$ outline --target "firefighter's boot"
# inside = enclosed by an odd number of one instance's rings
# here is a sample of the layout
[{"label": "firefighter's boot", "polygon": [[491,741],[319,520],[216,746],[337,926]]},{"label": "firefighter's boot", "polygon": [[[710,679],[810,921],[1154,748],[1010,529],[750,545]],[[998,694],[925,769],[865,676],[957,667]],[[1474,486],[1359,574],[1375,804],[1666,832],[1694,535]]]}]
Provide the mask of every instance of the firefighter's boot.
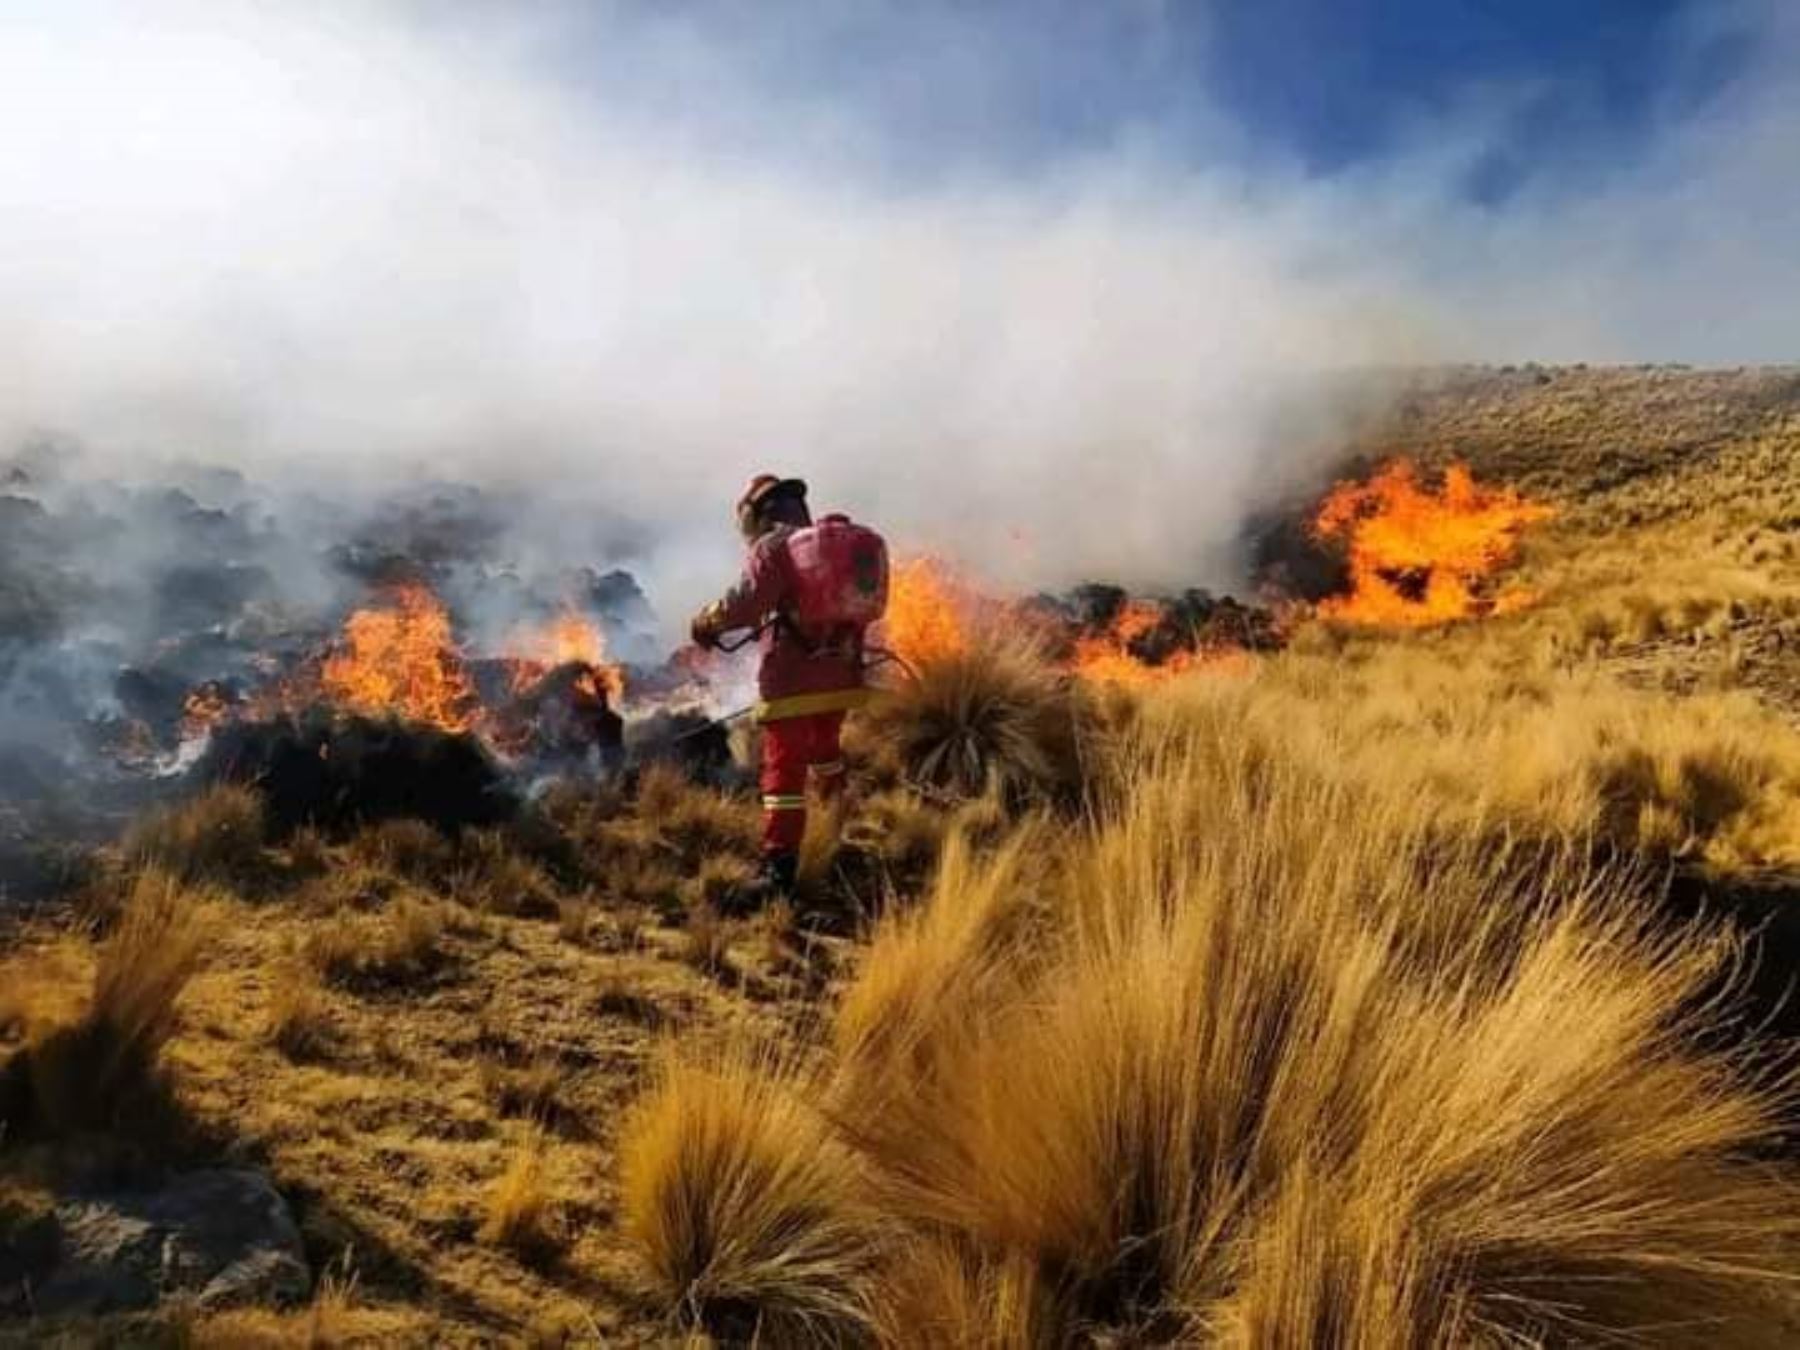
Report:
[{"label": "firefighter's boot", "polygon": [[759,869],[749,880],[729,892],[723,906],[731,915],[747,915],[761,910],[778,900],[791,900],[796,889],[799,859],[797,853],[785,851],[772,851],[764,854]]}]

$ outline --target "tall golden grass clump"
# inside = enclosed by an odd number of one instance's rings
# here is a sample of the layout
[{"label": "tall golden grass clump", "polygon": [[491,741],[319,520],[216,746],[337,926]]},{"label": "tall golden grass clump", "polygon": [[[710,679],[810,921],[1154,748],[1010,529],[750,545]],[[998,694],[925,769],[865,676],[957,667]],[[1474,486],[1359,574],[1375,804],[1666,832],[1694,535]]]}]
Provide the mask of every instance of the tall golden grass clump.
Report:
[{"label": "tall golden grass clump", "polygon": [[1028,641],[989,633],[959,652],[926,661],[871,706],[857,741],[891,764],[877,764],[908,780],[964,799],[994,792],[1015,804],[1070,800],[1080,796],[1083,781],[1084,729],[1077,691]]},{"label": "tall golden grass clump", "polygon": [[41,1023],[7,1067],[15,1086],[1,1095],[20,1118],[14,1124],[47,1137],[112,1126],[128,1116],[142,1126],[138,1111],[161,1104],[160,1054],[176,1027],[176,1003],[201,960],[206,927],[199,910],[204,900],[171,876],[147,871],[136,878],[122,906],[119,920],[98,950],[90,995],[74,1019]]},{"label": "tall golden grass clump", "polygon": [[[1406,790],[1328,775],[1222,719],[1199,718],[1137,746],[1091,827],[1054,847],[1033,836],[984,857],[953,851],[923,912],[884,926],[840,1012],[821,1116],[771,1133],[773,1083],[698,1084],[640,1119],[635,1156],[656,1158],[658,1207],[636,1195],[637,1237],[660,1270],[695,1275],[712,1255],[747,1242],[786,1253],[842,1228],[838,1215],[870,1206],[888,1226],[864,1303],[892,1344],[1064,1344],[1083,1336],[1250,1345],[1416,1346],[1630,1341],[1701,1326],[1710,1344],[1762,1344],[1795,1313],[1800,1186],[1768,1153],[1787,1094],[1697,1037],[1736,950],[1710,932],[1660,930],[1623,873],[1593,868],[1572,851],[1504,849],[1476,831],[1449,831]],[[802,1300],[803,1264],[782,1259],[783,1281],[740,1281],[733,1295],[756,1313]],[[755,1150],[759,1169],[819,1188],[810,1212],[785,1187],[746,1186],[739,1160]],[[705,1215],[678,1228],[691,1245],[641,1221],[645,1214]],[[829,1179],[804,1175],[809,1160],[833,1158]],[[692,1279],[664,1279],[677,1302]]]},{"label": "tall golden grass clump", "polygon": [[857,977],[842,999],[832,1029],[837,1068],[826,1101],[837,1127],[866,1151],[886,1152],[897,1176],[908,1171],[907,1149],[917,1127],[912,1117],[950,1066],[936,1060],[956,1038],[949,1032],[1018,995],[1027,972],[1042,963],[1045,920],[1041,896],[1032,882],[1050,842],[1049,829],[1036,822],[1017,831],[988,856],[977,855],[963,832],[948,836],[928,901],[917,908],[891,911],[882,921]]},{"label": "tall golden grass clump", "polygon": [[629,1122],[623,1141],[623,1211],[626,1230],[644,1255],[657,1294],[681,1322],[727,1337],[773,1344],[853,1344],[865,1339],[877,1316],[874,1279],[882,1248],[883,1220],[868,1201],[863,1164],[806,1099],[805,1083],[747,1062],[722,1058],[708,1064],[672,1064]]},{"label": "tall golden grass clump", "polygon": [[544,1264],[554,1259],[566,1243],[556,1216],[554,1198],[547,1175],[547,1142],[541,1130],[533,1126],[516,1147],[509,1164],[488,1194],[486,1215],[479,1235],[483,1241],[508,1248],[530,1263]]}]

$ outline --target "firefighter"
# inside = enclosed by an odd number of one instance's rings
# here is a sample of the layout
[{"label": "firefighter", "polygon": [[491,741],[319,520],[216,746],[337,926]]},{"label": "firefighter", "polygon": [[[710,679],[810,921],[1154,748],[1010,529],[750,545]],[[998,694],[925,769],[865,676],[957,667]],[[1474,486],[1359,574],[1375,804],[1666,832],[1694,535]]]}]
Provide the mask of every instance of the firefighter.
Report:
[{"label": "firefighter", "polygon": [[714,647],[725,632],[757,629],[761,646],[756,717],[763,727],[760,783],[763,817],[761,872],[741,901],[749,904],[793,893],[806,821],[808,781],[823,803],[835,803],[842,791],[845,770],[840,741],[845,714],[868,700],[864,669],[864,633],[881,616],[887,593],[887,554],[881,536],[840,514],[826,515],[815,526],[808,508],[804,481],[763,473],[752,479],[736,506],[737,523],[749,550],[743,574],[727,594],[695,615],[690,633],[697,646]]}]

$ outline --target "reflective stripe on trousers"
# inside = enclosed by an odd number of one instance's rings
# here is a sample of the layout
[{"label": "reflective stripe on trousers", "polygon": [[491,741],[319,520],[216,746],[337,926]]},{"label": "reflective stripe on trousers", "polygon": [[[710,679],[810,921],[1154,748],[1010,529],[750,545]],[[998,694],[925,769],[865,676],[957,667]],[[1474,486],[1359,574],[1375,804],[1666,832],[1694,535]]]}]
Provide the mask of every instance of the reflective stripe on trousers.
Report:
[{"label": "reflective stripe on trousers", "polygon": [[805,831],[808,779],[822,800],[835,797],[844,783],[844,766],[841,756],[842,711],[829,711],[785,718],[767,723],[763,730],[760,778],[763,812],[762,848],[765,853],[786,853],[798,850]]}]

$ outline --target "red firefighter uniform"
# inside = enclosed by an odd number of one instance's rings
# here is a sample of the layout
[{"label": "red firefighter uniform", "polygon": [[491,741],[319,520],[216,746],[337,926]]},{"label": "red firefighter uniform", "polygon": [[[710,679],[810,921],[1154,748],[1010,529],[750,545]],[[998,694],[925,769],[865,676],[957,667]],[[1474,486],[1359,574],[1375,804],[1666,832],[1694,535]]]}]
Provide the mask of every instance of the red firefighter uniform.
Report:
[{"label": "red firefighter uniform", "polygon": [[793,857],[805,830],[809,774],[821,800],[830,801],[841,792],[844,772],[840,741],[844,716],[869,698],[864,676],[864,631],[885,606],[887,583],[886,547],[877,535],[837,513],[809,525],[775,523],[751,543],[743,575],[726,595],[702,612],[695,631],[714,635],[734,629],[762,628],[757,719],[764,727],[760,783],[764,816],[764,856]]}]

